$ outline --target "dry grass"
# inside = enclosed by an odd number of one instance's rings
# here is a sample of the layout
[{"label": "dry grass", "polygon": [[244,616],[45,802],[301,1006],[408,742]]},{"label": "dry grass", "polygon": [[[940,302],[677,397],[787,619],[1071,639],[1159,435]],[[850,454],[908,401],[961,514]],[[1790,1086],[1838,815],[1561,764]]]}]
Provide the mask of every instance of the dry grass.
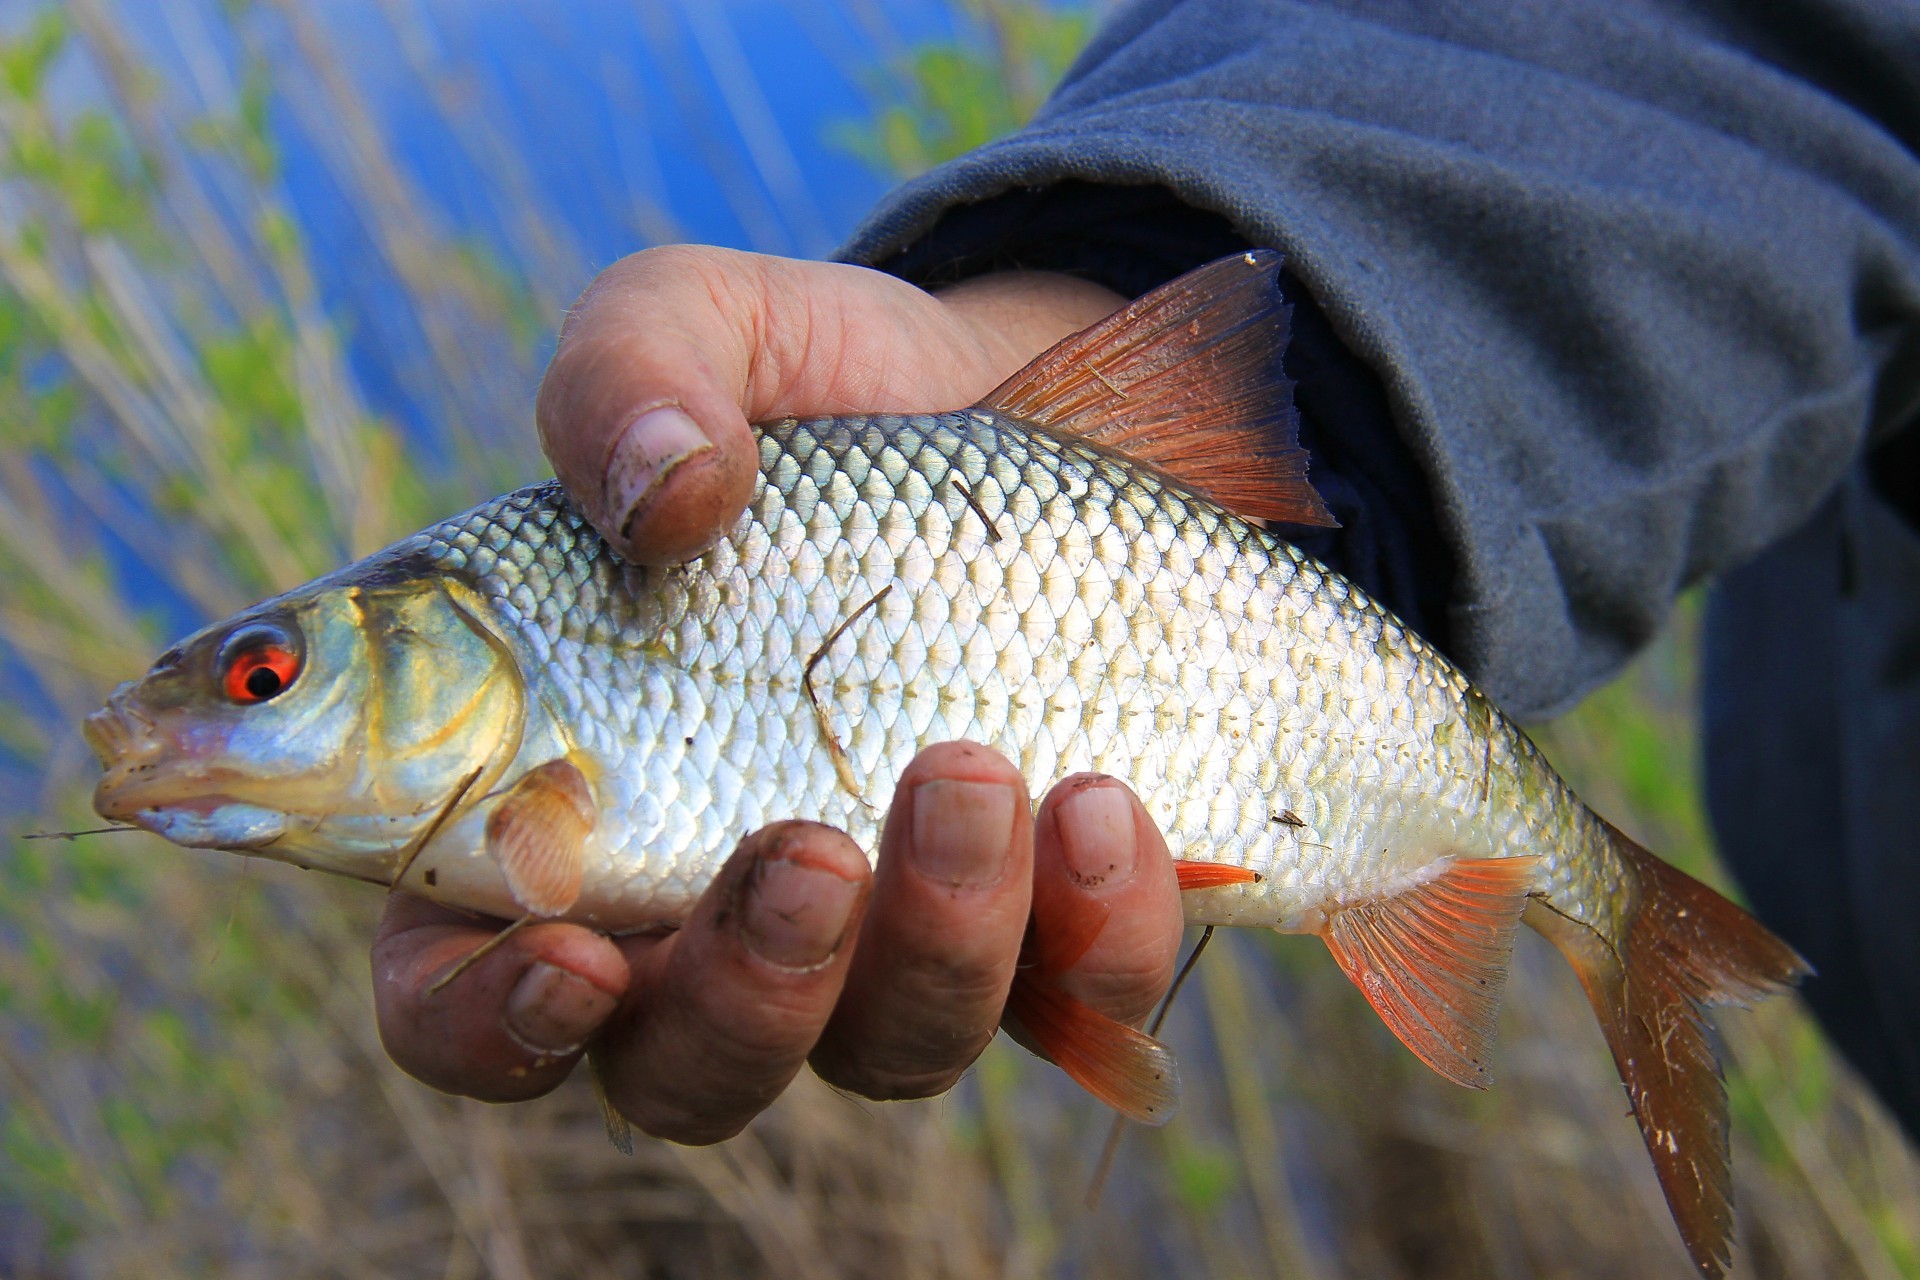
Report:
[{"label": "dry grass", "polygon": [[[459,72],[408,46],[451,140],[500,174],[508,248],[489,258],[451,232],[445,212],[409,177],[328,36],[286,0],[238,11],[219,32],[176,18],[193,77],[158,77],[143,64],[110,0],[77,0],[7,37],[0,59],[0,543],[0,745],[30,769],[0,857],[0,1273],[9,1276],[906,1276],[1604,1277],[1689,1274],[1584,1000],[1557,959],[1529,938],[1511,989],[1494,1092],[1470,1095],[1435,1079],[1392,1041],[1314,943],[1233,937],[1211,954],[1167,1031],[1185,1061],[1188,1108],[1166,1131],[1132,1134],[1101,1211],[1080,1204],[1107,1121],[1049,1068],[999,1043],[952,1097],[921,1105],[865,1105],[805,1081],[739,1140],[704,1151],[643,1142],[631,1160],[606,1146],[591,1096],[578,1081],[539,1104],[495,1109],[434,1095],[390,1067],[371,1029],[364,946],[378,901],[357,887],[171,848],[141,834],[56,843],[12,838],[24,826],[85,826],[89,768],[71,727],[112,682],[140,669],[183,617],[207,618],[320,570],[535,469],[523,431],[538,332],[562,302],[529,283],[583,278],[566,224],[538,200],[490,104],[450,92]],[[1872,1277],[1916,1274],[1920,1164],[1790,1002],[1724,1019],[1735,1063],[1742,1275]],[[1551,752],[1603,810],[1689,867],[1706,863],[1692,774],[1685,626],[1630,676],[1545,737]],[[334,123],[325,160],[365,218],[386,288],[416,338],[402,392],[437,433],[404,432],[367,407],[278,178],[266,109]],[[975,96],[1057,64],[1059,31],[1020,6],[980,3],[989,39],[971,54],[920,51],[875,76],[904,95],[863,140],[898,165],[932,159],[999,117],[932,81],[963,65]],[[766,145],[733,163],[775,223],[789,175]],[[55,111],[48,76],[93,76],[99,112]],[[664,232],[674,215],[662,205],[634,217]],[[409,7],[383,6],[404,45]],[[759,110],[737,94],[715,117]]]}]

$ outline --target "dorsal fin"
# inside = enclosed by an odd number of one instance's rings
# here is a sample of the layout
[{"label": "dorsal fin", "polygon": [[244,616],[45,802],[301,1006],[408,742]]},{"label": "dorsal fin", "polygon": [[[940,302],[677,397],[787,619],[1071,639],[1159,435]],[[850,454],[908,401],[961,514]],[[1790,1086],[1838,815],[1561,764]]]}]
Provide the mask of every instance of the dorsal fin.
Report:
[{"label": "dorsal fin", "polygon": [[1276,279],[1282,256],[1270,250],[1256,250],[1215,261],[1171,281],[1089,328],[1062,340],[988,395],[979,407],[1104,445],[1155,467],[1216,502],[1247,517],[1331,527],[1337,523],[1306,477],[1308,457],[1298,444],[1298,424],[1281,361],[1289,326]]}]

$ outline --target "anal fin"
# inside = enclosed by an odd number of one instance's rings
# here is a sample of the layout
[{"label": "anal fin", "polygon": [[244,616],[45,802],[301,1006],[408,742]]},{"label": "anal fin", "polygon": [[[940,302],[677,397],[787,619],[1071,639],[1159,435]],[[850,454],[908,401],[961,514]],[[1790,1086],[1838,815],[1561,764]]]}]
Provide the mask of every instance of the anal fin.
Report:
[{"label": "anal fin", "polygon": [[1454,861],[1437,877],[1403,893],[1347,906],[1331,914],[1323,936],[1336,961],[1402,1043],[1436,1072],[1461,1085],[1484,1089],[1490,1081],[1488,1062],[1516,930],[1527,903],[1538,858],[1518,857]]},{"label": "anal fin", "polygon": [[576,764],[560,758],[531,769],[517,781],[487,819],[485,834],[487,851],[500,868],[515,902],[535,917],[563,915],[579,897],[584,871],[585,843],[595,827],[596,813],[590,787]]}]

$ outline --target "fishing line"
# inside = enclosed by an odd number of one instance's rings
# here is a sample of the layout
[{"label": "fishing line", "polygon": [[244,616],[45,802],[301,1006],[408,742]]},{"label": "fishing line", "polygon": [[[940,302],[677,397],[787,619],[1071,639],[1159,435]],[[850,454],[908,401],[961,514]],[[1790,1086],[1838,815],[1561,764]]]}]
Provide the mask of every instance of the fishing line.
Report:
[{"label": "fishing line", "polygon": [[[1126,1116],[1116,1115],[1084,1201],[1089,1212],[1097,1208],[1127,1125]],[[1148,1036],[1157,1038],[1174,1000],[1193,971],[1200,956],[1212,938],[1215,925],[1206,926],[1171,985],[1147,1031]]]},{"label": "fishing line", "polygon": [[39,832],[22,833],[21,838],[28,840],[49,840],[54,839],[71,841],[83,836],[138,831],[143,829],[132,825],[117,825],[101,828],[73,831]]},{"label": "fishing line", "polygon": [[426,996],[434,996],[504,943],[514,934],[525,926],[540,918],[530,913],[515,920],[483,942],[427,988]]},{"label": "fishing line", "polygon": [[473,770],[458,784],[430,823],[404,851],[398,862],[398,866],[389,884],[389,892],[397,890],[403,878],[423,849],[438,833],[449,817],[484,771],[483,767]]}]

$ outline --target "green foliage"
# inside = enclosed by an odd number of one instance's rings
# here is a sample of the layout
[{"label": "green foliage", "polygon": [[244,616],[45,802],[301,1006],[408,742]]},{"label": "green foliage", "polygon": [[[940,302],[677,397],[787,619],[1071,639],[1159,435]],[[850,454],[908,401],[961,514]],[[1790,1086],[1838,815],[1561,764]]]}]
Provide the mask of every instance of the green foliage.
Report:
[{"label": "green foliage", "polygon": [[1163,1149],[1167,1159],[1167,1174],[1174,1197],[1189,1216],[1204,1222],[1216,1215],[1242,1181],[1242,1167],[1234,1151],[1223,1143],[1191,1137],[1185,1129],[1168,1132]]},{"label": "green foliage", "polygon": [[230,112],[208,115],[190,123],[185,135],[205,150],[227,154],[237,159],[249,180],[263,187],[278,178],[280,171],[279,150],[270,130],[271,82],[266,66],[260,61],[251,61],[245,69],[236,102]]},{"label": "green foliage", "polygon": [[44,10],[13,42],[0,41],[0,83],[12,109],[6,149],[0,172],[57,194],[79,231],[92,235],[118,235],[142,240],[151,218],[150,200],[154,176],[153,162],[132,145],[120,123],[101,110],[85,110],[64,124],[47,111],[43,101],[46,77],[68,46],[65,21],[56,10]]},{"label": "green foliage", "polygon": [[971,41],[922,45],[876,84],[874,109],[869,120],[842,123],[832,134],[837,142],[884,174],[909,178],[1014,130],[1032,117],[1085,42],[1093,26],[1090,12],[1025,0],[976,0],[964,7],[977,32]]},{"label": "green foliage", "polygon": [[37,12],[19,37],[9,42],[0,41],[0,82],[12,98],[23,101],[39,100],[46,76],[65,46],[68,38],[66,19],[58,8],[48,7]]},{"label": "green foliage", "polygon": [[218,441],[225,447],[244,449],[254,439],[284,440],[300,428],[304,406],[293,381],[293,334],[284,319],[274,314],[260,314],[238,328],[205,338],[197,350],[201,370],[211,391],[224,412]]},{"label": "green foliage", "polygon": [[[0,706],[0,742],[48,761],[44,787],[65,819],[33,824],[87,826],[71,727],[114,680],[141,669],[158,646],[142,597],[157,583],[211,615],[316,571],[424,519],[437,505],[414,445],[361,408],[335,332],[313,309],[307,246],[272,188],[280,169],[269,128],[274,87],[254,60],[227,112],[194,120],[173,118],[119,49],[76,39],[59,9],[48,7],[0,50],[0,106],[7,141],[0,168],[25,216],[0,232],[0,643],[55,711],[50,720],[14,701]],[[143,835],[0,845],[0,1088],[9,1100],[0,1130],[0,1202],[40,1224],[56,1251],[123,1236],[128,1254],[106,1270],[166,1275],[173,1250],[157,1246],[136,1264],[137,1240],[194,1215],[182,1196],[207,1194],[208,1173],[258,1162],[261,1135],[283,1121],[286,1095],[326,1105],[302,1079],[301,1036],[316,1036],[325,986],[314,983],[312,937],[347,939],[337,896],[312,894],[296,929],[223,862],[217,875]],[[47,92],[64,59],[84,58],[101,74],[134,76],[112,101],[142,104],[138,121],[104,106],[62,114]],[[238,1184],[217,1193],[233,1222],[212,1258],[306,1211],[269,1189]],[[213,206],[208,181],[236,183],[255,209],[250,228],[183,220]],[[207,170],[168,169],[136,141],[167,139],[198,149]],[[106,536],[134,549],[138,567],[105,553]]]}]

